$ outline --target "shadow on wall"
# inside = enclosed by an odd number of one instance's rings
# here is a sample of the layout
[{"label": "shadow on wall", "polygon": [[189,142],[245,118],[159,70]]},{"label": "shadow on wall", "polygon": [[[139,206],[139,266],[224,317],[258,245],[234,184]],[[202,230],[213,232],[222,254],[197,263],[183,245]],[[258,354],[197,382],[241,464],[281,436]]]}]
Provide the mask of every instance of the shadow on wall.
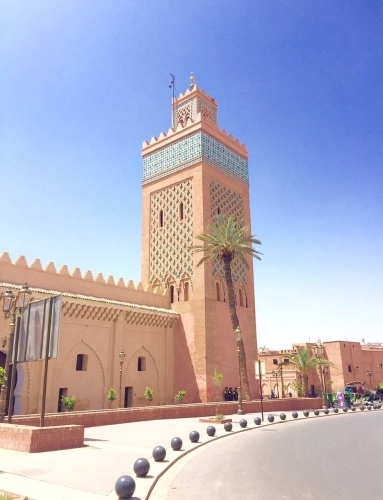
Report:
[{"label": "shadow on wall", "polygon": [[[188,345],[186,333],[183,325],[183,321],[178,321],[174,331],[174,363],[173,386],[173,391],[175,395],[179,390],[186,390],[186,396],[182,403],[198,403],[202,402],[199,391],[196,379],[198,375],[194,370],[192,361]],[[192,333],[193,337],[188,341],[192,351],[195,351],[191,344],[194,344],[194,330]]]}]

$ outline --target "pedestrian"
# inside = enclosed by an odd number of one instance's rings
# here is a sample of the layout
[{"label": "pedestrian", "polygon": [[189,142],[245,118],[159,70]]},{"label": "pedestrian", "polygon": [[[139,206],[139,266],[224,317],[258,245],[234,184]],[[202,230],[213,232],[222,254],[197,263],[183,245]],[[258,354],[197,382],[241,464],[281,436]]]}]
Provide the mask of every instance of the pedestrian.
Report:
[{"label": "pedestrian", "polygon": [[233,399],[234,401],[238,401],[238,392],[236,387],[233,392]]},{"label": "pedestrian", "polygon": [[343,392],[338,389],[338,391],[336,397],[338,404],[340,408],[343,408],[344,402],[344,396]]},{"label": "pedestrian", "polygon": [[231,387],[229,387],[228,394],[228,401],[233,401],[233,391]]},{"label": "pedestrian", "polygon": [[275,398],[275,394],[273,390],[271,390],[270,395],[270,399],[271,399]]},{"label": "pedestrian", "polygon": [[228,387],[225,387],[224,392],[223,390],[224,401],[228,401]]}]

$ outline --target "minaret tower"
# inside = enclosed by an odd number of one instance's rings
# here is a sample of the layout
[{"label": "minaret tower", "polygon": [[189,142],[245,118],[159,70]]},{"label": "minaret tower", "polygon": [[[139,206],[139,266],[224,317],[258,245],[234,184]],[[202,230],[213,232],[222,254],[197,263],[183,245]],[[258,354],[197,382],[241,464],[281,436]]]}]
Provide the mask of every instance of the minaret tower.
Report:
[{"label": "minaret tower", "polygon": [[[236,346],[227,303],[223,267],[219,261],[198,267],[195,266],[203,254],[192,255],[187,247],[198,242],[193,238],[206,230],[206,224],[210,222],[220,213],[227,215],[232,214],[250,229],[250,216],[248,170],[248,156],[246,146],[218,127],[218,102],[196,85],[192,75],[190,88],[172,101],[172,125],[167,134],[163,133],[143,144],[143,183],[142,282],[168,290],[172,309],[180,313],[180,320],[175,328],[173,341],[174,391],[187,390],[186,402],[210,401],[216,399],[216,389],[213,384],[214,370],[224,375],[223,386],[238,387],[238,370]],[[258,393],[254,375],[254,362],[257,356],[253,272],[253,263],[249,257],[249,270],[238,262],[233,271],[238,316],[243,334],[251,393],[254,398]]]}]

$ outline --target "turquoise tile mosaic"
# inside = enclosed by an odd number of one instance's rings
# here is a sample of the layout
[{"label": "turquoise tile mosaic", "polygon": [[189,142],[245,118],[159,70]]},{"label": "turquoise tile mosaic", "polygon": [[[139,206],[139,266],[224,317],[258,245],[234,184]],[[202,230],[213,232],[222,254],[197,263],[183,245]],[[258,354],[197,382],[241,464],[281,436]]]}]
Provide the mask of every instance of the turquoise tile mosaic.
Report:
[{"label": "turquoise tile mosaic", "polygon": [[144,156],[143,161],[143,184],[151,182],[171,173],[175,172],[202,160],[237,180],[247,186],[249,185],[248,178],[248,164],[247,160],[204,132],[199,131],[193,134],[171,144],[159,150]]}]

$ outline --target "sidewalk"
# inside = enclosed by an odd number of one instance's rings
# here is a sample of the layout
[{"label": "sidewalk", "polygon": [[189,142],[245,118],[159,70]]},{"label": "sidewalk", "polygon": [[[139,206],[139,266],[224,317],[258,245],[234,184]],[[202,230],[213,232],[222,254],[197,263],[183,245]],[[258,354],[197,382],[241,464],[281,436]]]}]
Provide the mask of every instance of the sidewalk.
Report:
[{"label": "sidewalk", "polygon": [[[215,437],[208,437],[205,430],[209,424],[199,422],[199,418],[186,418],[136,422],[85,429],[84,448],[32,454],[0,449],[0,490],[27,497],[31,500],[116,500],[117,496],[114,491],[115,482],[121,475],[130,475],[136,481],[136,490],[132,498],[138,500],[149,498],[148,493],[161,474],[161,480],[154,487],[149,500],[165,500],[167,496],[167,477],[172,477],[187,458],[179,460],[186,453],[203,451],[203,444],[213,443],[216,439],[229,438],[239,432],[255,432],[251,430],[267,425],[273,425],[281,421],[278,413],[265,414],[265,422],[260,426],[255,426],[254,417],[261,416],[259,412],[241,416],[232,415],[233,432],[226,432],[222,424],[214,425],[217,430]],[[150,470],[146,478],[137,478],[133,471],[134,462],[139,458],[147,458],[150,463]],[[164,462],[153,462],[152,451],[155,446],[163,446],[168,451]],[[171,438],[178,436],[183,440],[182,451],[173,451],[170,446]],[[298,419],[292,419],[291,412],[286,413],[286,421],[318,418],[311,410],[308,418],[300,411]],[[200,433],[199,443],[190,443],[189,433],[194,430]],[[250,430],[243,429],[238,425],[241,418],[246,419]],[[269,414],[275,416],[274,424],[269,424],[267,419]],[[320,409],[320,417],[325,418],[334,414],[332,410],[327,416]],[[338,416],[347,414],[340,411]]]}]

